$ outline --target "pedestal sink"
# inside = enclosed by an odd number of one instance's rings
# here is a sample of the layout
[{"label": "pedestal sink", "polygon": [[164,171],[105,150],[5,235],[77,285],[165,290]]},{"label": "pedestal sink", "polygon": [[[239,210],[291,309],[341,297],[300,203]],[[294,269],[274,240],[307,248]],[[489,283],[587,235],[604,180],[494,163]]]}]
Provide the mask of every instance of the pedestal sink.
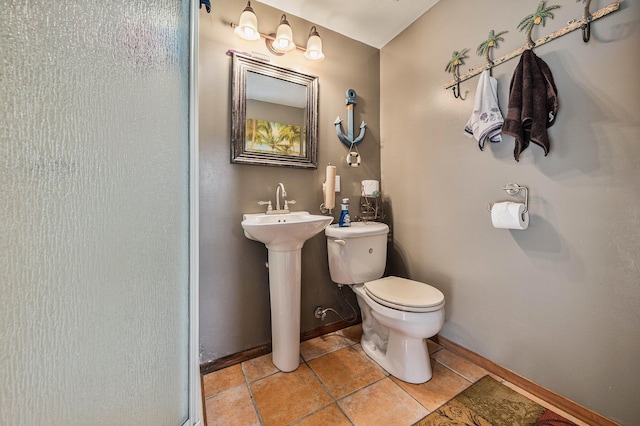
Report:
[{"label": "pedestal sink", "polygon": [[274,365],[283,372],[290,372],[296,370],[299,364],[300,328],[301,261],[301,250],[306,240],[321,232],[332,222],[333,218],[301,211],[284,214],[245,214],[241,223],[246,237],[264,243],[268,250],[269,276],[272,328],[272,357]]}]

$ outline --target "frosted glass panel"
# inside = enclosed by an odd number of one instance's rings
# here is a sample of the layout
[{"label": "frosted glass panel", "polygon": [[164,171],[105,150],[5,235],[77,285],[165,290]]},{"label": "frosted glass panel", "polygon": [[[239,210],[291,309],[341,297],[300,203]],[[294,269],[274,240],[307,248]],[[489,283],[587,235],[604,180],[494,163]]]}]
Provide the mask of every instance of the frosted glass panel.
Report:
[{"label": "frosted glass panel", "polygon": [[189,1],[158,0],[154,1],[0,0],[0,425],[180,425],[188,418],[189,269],[188,246],[188,99]]}]

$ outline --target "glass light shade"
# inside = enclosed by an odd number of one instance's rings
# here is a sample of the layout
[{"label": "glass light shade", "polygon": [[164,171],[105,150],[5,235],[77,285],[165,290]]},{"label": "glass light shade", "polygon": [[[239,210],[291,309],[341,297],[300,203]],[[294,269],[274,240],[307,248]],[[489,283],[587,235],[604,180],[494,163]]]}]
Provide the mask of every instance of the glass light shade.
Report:
[{"label": "glass light shade", "polygon": [[297,47],[293,41],[292,29],[286,19],[286,15],[283,14],[279,25],[276,34],[275,40],[272,47],[278,51],[285,52],[291,51]]},{"label": "glass light shade", "polygon": [[304,54],[305,58],[316,61],[320,61],[324,59],[324,56],[322,46],[322,41],[314,25],[311,29],[307,44],[306,51]]},{"label": "glass light shade", "polygon": [[249,2],[248,2],[246,7],[242,13],[240,17],[239,23],[236,27],[234,31],[236,35],[243,39],[251,41],[257,40],[261,37],[258,31],[257,18]]}]

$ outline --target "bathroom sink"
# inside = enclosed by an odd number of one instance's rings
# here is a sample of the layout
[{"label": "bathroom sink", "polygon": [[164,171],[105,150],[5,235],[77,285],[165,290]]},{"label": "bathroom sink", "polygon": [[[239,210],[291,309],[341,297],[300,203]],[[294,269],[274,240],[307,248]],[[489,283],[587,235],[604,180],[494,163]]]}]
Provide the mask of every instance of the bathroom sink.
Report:
[{"label": "bathroom sink", "polygon": [[267,214],[263,213],[251,214],[244,214],[241,224],[244,230],[244,233],[247,238],[264,243],[269,250],[284,251],[296,250],[302,248],[304,242],[322,231],[332,222],[333,218],[329,216],[313,215],[304,211],[299,211],[283,214]]},{"label": "bathroom sink", "polygon": [[268,251],[268,259],[272,337],[272,361],[277,368],[284,372],[291,372],[298,368],[300,360],[300,308],[301,286],[301,253],[304,242],[325,229],[333,221],[332,217],[310,214],[304,211],[281,214],[245,214],[241,223],[246,237],[264,243]]}]

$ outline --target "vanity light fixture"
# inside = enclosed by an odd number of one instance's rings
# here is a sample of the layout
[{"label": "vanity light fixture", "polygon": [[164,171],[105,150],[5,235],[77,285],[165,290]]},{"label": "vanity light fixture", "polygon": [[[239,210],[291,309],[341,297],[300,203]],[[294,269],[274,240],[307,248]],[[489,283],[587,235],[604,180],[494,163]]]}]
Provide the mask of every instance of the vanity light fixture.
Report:
[{"label": "vanity light fixture", "polygon": [[296,45],[293,40],[293,36],[291,27],[288,22],[285,14],[282,15],[279,25],[275,34],[263,34],[258,31],[257,22],[257,17],[249,1],[242,13],[238,24],[231,23],[231,26],[239,37],[245,40],[252,41],[258,40],[261,37],[265,39],[267,49],[274,55],[279,56],[296,49],[303,51],[306,59],[314,61],[322,61],[325,56],[322,50],[322,41],[315,26],[312,26],[309,35],[306,48]]}]

